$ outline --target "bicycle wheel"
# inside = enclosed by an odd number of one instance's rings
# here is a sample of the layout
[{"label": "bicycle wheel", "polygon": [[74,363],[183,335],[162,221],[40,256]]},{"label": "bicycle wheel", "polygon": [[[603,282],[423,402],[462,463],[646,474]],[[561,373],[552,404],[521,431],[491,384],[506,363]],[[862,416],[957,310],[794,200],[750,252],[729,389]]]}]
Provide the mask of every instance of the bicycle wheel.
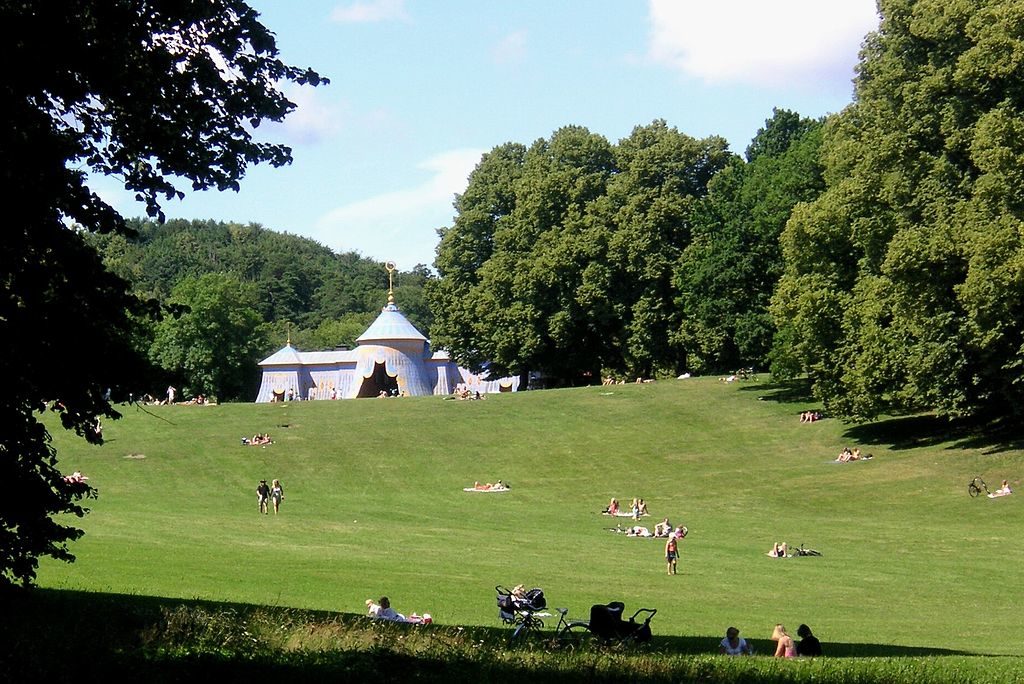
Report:
[{"label": "bicycle wheel", "polygon": [[510,643],[515,644],[526,640],[529,635],[539,632],[543,627],[543,621],[539,618],[527,615],[523,617],[514,630],[510,638]]},{"label": "bicycle wheel", "polygon": [[976,497],[980,494],[981,490],[975,482],[971,482],[968,486],[968,490],[971,497]]},{"label": "bicycle wheel", "polygon": [[590,648],[596,640],[594,634],[591,632],[588,623],[569,623],[559,634],[559,643],[563,648],[571,649]]}]

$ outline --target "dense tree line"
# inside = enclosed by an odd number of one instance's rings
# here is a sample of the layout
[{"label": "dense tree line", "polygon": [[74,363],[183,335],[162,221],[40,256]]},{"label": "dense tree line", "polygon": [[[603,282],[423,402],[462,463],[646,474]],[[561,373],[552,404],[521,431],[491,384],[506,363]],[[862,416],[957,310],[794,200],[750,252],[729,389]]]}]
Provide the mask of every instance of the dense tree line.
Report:
[{"label": "dense tree line", "polygon": [[[188,395],[205,394],[227,399],[250,399],[259,376],[256,363],[290,338],[295,346],[305,350],[352,346],[386,301],[389,278],[381,263],[351,252],[338,254],[311,239],[270,231],[258,225],[203,221],[133,219],[127,222],[131,232],[88,236],[109,270],[131,283],[137,296],[162,304],[163,316],[136,318],[134,336],[139,348],[163,373],[150,379],[155,388],[165,380],[182,388]],[[407,318],[427,333],[432,320],[423,296],[423,286],[431,273],[420,264],[409,272],[395,272],[395,296]]]},{"label": "dense tree line", "polygon": [[783,264],[778,238],[794,204],[815,198],[823,186],[817,160],[821,123],[778,110],[752,142],[745,161],[729,151],[723,138],[694,139],[658,121],[639,127],[616,145],[580,127],[566,127],[529,147],[509,143],[486,153],[457,202],[455,224],[441,231],[436,264],[440,277],[426,288],[435,317],[435,340],[450,349],[459,362],[500,373],[541,372],[558,385],[596,381],[602,376],[634,377],[767,363],[774,329],[767,308]]},{"label": "dense tree line", "polygon": [[567,127],[529,147],[509,142],[485,155],[457,203],[455,223],[441,232],[436,264],[440,278],[426,289],[436,319],[434,336],[467,365],[504,372],[541,371],[557,383],[596,382],[599,373],[631,376],[770,365],[777,378],[807,374],[815,394],[833,414],[862,419],[888,412],[934,410],[944,416],[1020,414],[1024,392],[1024,57],[1024,4],[1011,0],[881,0],[881,28],[866,39],[857,73],[853,105],[821,122],[778,110],[753,140],[744,159],[729,153],[720,139],[693,140],[658,121],[614,145],[580,127]]},{"label": "dense tree line", "polygon": [[857,75],[855,103],[827,124],[823,144],[826,190],[816,201],[797,207],[781,239],[786,266],[772,306],[779,328],[778,371],[809,373],[816,393],[835,413],[867,419],[886,412],[934,409],[942,415],[1018,416],[1024,406],[1024,47],[1024,5],[1016,0],[881,0],[881,28],[866,41]]}]

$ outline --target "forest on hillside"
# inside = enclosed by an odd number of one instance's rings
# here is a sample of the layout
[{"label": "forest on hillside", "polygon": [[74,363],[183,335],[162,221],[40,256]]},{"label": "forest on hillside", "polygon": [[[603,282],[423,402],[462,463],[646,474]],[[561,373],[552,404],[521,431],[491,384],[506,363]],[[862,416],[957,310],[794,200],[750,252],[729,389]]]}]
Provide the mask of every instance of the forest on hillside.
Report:
[{"label": "forest on hillside", "polygon": [[[205,221],[131,219],[128,223],[134,234],[91,234],[86,239],[97,249],[107,269],[130,283],[136,296],[152,302],[159,314],[135,318],[135,345],[155,366],[151,383],[167,381],[184,389],[188,395],[205,394],[230,399],[250,399],[259,377],[256,363],[289,341],[301,350],[332,349],[341,346],[351,347],[387,301],[389,279],[384,264],[353,252],[337,253],[308,238],[268,230],[258,225]],[[431,272],[423,266],[410,271],[393,273],[394,295],[406,317],[427,334],[433,321],[422,292]]]}]

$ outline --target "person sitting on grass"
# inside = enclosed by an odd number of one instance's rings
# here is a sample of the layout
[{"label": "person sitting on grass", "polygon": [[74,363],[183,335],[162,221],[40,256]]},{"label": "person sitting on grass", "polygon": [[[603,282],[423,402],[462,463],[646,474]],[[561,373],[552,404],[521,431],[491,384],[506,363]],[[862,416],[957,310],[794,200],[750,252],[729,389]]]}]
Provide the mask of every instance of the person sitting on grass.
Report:
[{"label": "person sitting on grass", "polygon": [[405,621],[405,616],[399,613],[392,608],[388,596],[382,596],[378,602],[378,608],[375,617],[379,619],[397,621]]},{"label": "person sitting on grass", "polygon": [[988,498],[995,498],[1005,496],[1013,493],[1006,479],[1005,478],[1002,482],[1000,489],[997,490],[988,494]]},{"label": "person sitting on grass", "polygon": [[780,558],[784,558],[788,557],[788,547],[787,543],[783,541],[774,543],[772,548],[766,553],[769,557]]},{"label": "person sitting on grass", "polygon": [[610,503],[602,513],[605,514],[614,516],[618,514],[619,510],[619,504],[616,498],[613,497],[610,502]]},{"label": "person sitting on grass", "polygon": [[753,651],[746,640],[740,637],[738,628],[731,626],[727,629],[726,635],[719,644],[719,653],[732,656],[739,655],[752,655]]},{"label": "person sitting on grass", "polygon": [[662,538],[670,536],[672,530],[672,526],[667,517],[661,522],[656,524],[654,528],[654,536]]},{"label": "person sitting on grass", "polygon": [[797,654],[801,656],[812,657],[822,656],[822,650],[820,642],[812,633],[810,628],[805,624],[801,624],[798,628],[797,633],[802,639],[796,646]]},{"label": "person sitting on grass", "polygon": [[861,460],[869,460],[873,458],[872,454],[862,455],[860,449],[856,448],[851,450],[847,447],[843,449],[843,450],[835,460],[838,462],[849,462]]},{"label": "person sitting on grass", "polygon": [[770,639],[778,642],[774,657],[794,658],[797,655],[794,641],[788,634],[785,628],[782,624],[776,624]]}]

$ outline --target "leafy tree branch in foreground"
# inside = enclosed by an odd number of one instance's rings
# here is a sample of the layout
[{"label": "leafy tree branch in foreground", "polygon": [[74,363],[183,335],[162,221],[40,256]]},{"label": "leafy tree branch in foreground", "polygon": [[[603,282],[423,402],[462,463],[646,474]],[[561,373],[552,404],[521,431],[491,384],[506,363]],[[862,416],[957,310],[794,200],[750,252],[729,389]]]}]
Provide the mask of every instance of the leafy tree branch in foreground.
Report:
[{"label": "leafy tree branch in foreground", "polygon": [[127,390],[142,361],[131,343],[131,315],[144,313],[125,282],[107,272],[80,232],[126,232],[124,219],[89,188],[87,170],[119,178],[144,203],[150,216],[162,218],[161,201],[183,196],[179,183],[193,189],[236,189],[248,165],[266,162],[278,167],[291,161],[287,146],[256,141],[251,130],[264,120],[279,121],[295,107],[278,88],[286,81],[316,85],[323,80],[312,70],[291,67],[280,61],[273,34],[259,23],[256,12],[239,0],[212,0],[202,3],[129,0],[62,2],[59,12],[42,0],[1,0],[0,9],[0,61],[10,66],[0,84],[5,120],[0,129],[0,186],[6,206],[18,206],[17,218],[9,222],[0,267],[0,336],[8,346],[0,364],[8,390],[0,395],[0,475],[11,494],[0,499],[0,585],[32,584],[40,555],[73,560],[67,544],[82,533],[53,519],[60,514],[82,515],[81,498],[95,493],[89,487],[64,481],[38,413],[48,407],[59,413],[63,425],[91,441],[102,441],[95,429],[97,418],[118,416],[107,397]]}]

